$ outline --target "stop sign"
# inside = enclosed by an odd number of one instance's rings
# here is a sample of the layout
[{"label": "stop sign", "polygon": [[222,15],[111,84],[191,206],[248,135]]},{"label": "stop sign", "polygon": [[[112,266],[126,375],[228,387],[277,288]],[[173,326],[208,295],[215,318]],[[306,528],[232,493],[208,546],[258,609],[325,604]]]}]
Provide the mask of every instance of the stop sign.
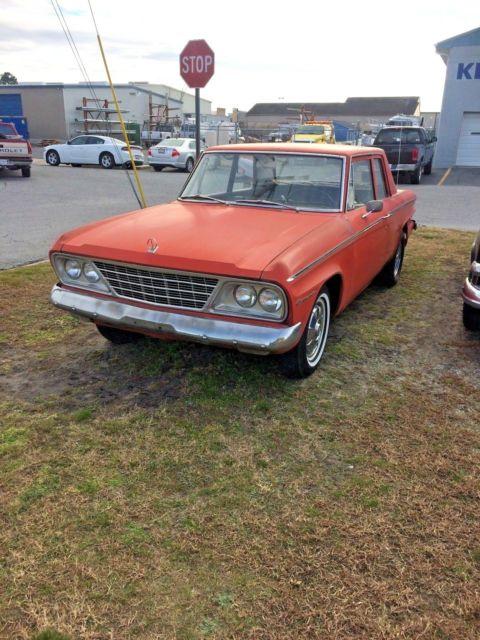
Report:
[{"label": "stop sign", "polygon": [[191,88],[204,88],[214,73],[214,53],[204,39],[199,40],[190,40],[180,54],[180,73],[187,85]]}]

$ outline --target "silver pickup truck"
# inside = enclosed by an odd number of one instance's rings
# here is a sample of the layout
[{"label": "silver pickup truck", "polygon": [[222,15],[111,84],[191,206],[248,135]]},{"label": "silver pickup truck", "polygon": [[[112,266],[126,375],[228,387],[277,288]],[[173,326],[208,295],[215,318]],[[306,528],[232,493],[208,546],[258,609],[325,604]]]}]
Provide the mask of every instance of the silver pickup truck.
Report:
[{"label": "silver pickup truck", "polygon": [[22,138],[16,130],[14,125],[10,123],[0,122],[0,171],[5,169],[12,170],[21,170],[22,177],[30,177],[31,173],[32,157],[32,149],[30,143]]}]

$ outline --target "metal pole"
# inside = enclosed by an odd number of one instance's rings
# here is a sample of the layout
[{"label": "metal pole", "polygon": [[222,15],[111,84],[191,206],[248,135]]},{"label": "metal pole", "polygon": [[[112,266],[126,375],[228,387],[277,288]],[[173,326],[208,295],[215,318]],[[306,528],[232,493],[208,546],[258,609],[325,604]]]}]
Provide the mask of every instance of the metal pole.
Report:
[{"label": "metal pole", "polygon": [[196,135],[195,133],[196,141],[196,162],[200,156],[200,92],[199,88],[195,88],[195,127]]},{"label": "metal pole", "polygon": [[126,129],[125,124],[119,105],[115,89],[111,78],[109,69],[103,48],[102,42],[100,36],[97,31],[97,38],[101,54],[104,64],[108,80],[111,90],[123,134],[128,151],[134,175],[139,193],[139,197],[142,208],[146,208],[146,201],[142,185],[139,177],[127,132]]}]

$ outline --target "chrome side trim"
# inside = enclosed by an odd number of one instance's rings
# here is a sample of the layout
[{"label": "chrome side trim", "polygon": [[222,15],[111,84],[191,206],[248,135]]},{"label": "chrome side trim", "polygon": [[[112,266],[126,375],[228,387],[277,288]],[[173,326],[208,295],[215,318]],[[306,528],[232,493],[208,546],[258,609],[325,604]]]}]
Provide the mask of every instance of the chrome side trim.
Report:
[{"label": "chrome side trim", "polygon": [[114,299],[105,299],[64,289],[56,284],[51,291],[50,299],[53,305],[74,315],[98,323],[134,331],[145,332],[211,345],[232,348],[242,352],[262,355],[287,352],[295,346],[302,334],[302,326],[300,322],[292,326],[283,326],[275,327],[221,320],[146,308],[121,302]]},{"label": "chrome side trim", "polygon": [[416,201],[412,199],[397,206],[388,213],[363,229],[355,233],[338,244],[294,274],[287,278],[287,282],[291,282],[295,280],[299,277],[320,264],[339,251],[345,248],[354,242],[359,237],[384,220],[389,218],[400,209]]}]

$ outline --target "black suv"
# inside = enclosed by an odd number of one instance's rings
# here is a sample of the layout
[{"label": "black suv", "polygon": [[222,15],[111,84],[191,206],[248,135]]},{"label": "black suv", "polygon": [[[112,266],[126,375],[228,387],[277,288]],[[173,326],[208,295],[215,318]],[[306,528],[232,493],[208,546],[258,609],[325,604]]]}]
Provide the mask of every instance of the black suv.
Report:
[{"label": "black suv", "polygon": [[398,183],[398,174],[408,174],[412,184],[419,184],[423,173],[427,175],[431,174],[436,138],[430,131],[418,126],[387,126],[380,130],[376,136],[373,145],[384,150],[394,176]]}]

